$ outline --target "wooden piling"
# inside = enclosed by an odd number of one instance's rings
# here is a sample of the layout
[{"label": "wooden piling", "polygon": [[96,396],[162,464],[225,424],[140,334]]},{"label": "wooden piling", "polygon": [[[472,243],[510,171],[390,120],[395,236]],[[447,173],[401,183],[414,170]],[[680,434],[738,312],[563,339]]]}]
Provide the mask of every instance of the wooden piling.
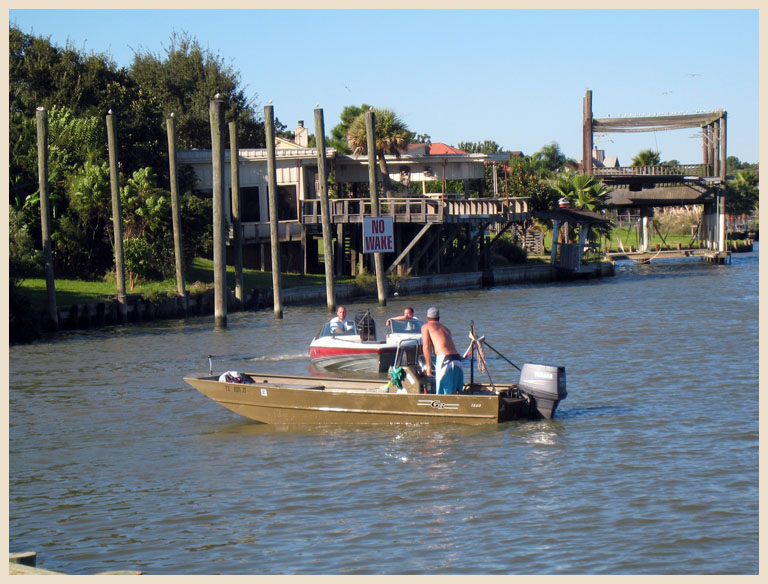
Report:
[{"label": "wooden piling", "polygon": [[120,196],[119,171],[117,152],[117,141],[116,118],[110,109],[106,118],[108,142],[112,209],[114,232],[114,246],[116,273],[117,298],[121,322],[127,322],[127,302],[125,282],[122,212]]},{"label": "wooden piling", "polygon": [[[366,112],[366,126],[370,190],[371,206],[371,217],[379,217],[379,203],[377,190],[376,171],[375,123],[375,113],[370,110]],[[384,284],[384,270],[381,252],[375,252],[374,259],[379,306],[386,306],[386,292]]]},{"label": "wooden piling", "polygon": [[281,285],[279,245],[277,191],[276,164],[274,120],[273,105],[265,105],[264,111],[268,172],[268,193],[271,246],[273,293],[275,318],[283,319]]},{"label": "wooden piling", "polygon": [[40,196],[41,230],[43,254],[45,267],[48,313],[54,330],[58,330],[58,313],[56,301],[54,270],[52,256],[51,223],[51,215],[48,184],[48,114],[44,108],[40,107],[36,110],[38,158],[39,190]]},{"label": "wooden piling", "polygon": [[316,108],[314,112],[316,141],[318,160],[318,183],[321,212],[321,216],[324,256],[327,305],[329,312],[334,312],[336,303],[334,285],[332,240],[327,185],[327,171],[324,132],[324,118],[322,109]]},{"label": "wooden piling", "polygon": [[239,182],[239,151],[237,135],[237,122],[232,120],[229,124],[230,154],[231,184],[232,216],[234,237],[233,242],[233,249],[235,269],[235,296],[242,304],[244,301],[243,266],[242,245],[241,204]]},{"label": "wooden piling", "polygon": [[213,249],[214,271],[214,314],[215,328],[225,328],[227,324],[226,276],[226,258],[224,212],[224,177],[223,173],[224,159],[224,151],[222,139],[223,120],[222,115],[223,98],[217,93],[209,106],[212,146],[213,196]]},{"label": "wooden piling", "polygon": [[593,146],[593,124],[592,101],[592,91],[587,89],[583,103],[583,151],[582,164],[583,172],[587,174],[592,174],[593,170],[592,156]]},{"label": "wooden piling", "polygon": [[175,118],[172,112],[167,120],[167,128],[169,163],[169,175],[171,198],[172,222],[175,258],[175,268],[177,288],[177,294],[182,300],[182,307],[185,315],[187,311],[188,297],[186,291],[183,264],[183,253],[181,227],[179,193],[177,167],[175,123]]}]

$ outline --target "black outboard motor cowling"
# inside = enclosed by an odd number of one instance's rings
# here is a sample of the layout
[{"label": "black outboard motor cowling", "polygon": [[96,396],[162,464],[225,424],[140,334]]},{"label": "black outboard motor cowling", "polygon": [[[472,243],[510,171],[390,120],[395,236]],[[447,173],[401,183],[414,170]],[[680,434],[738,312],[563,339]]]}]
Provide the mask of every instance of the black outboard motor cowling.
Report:
[{"label": "black outboard motor cowling", "polygon": [[567,396],[565,367],[540,364],[525,363],[522,367],[518,384],[518,388],[534,400],[536,408],[543,418],[550,419],[554,416],[558,403]]}]

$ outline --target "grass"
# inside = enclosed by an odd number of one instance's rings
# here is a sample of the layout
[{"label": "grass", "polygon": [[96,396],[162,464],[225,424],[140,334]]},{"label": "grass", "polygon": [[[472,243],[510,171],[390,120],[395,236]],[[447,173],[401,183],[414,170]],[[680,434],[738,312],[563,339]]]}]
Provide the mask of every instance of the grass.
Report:
[{"label": "grass", "polygon": [[[116,297],[116,284],[114,276],[105,279],[88,281],[82,280],[56,279],[55,284],[57,306],[63,306],[91,302],[108,301]],[[212,260],[197,257],[185,275],[187,292],[213,284],[214,280]],[[34,307],[44,309],[47,305],[46,280],[39,278],[28,278],[20,283],[19,292],[30,299]],[[134,289],[126,291],[128,295],[138,295],[146,297],[174,295],[177,281],[173,278],[164,281],[137,284]],[[283,288],[302,286],[325,285],[325,274],[311,274],[303,275],[291,273],[282,273],[281,282]],[[243,269],[243,284],[246,291],[253,289],[272,289],[272,273],[248,269]],[[235,284],[234,266],[227,266],[227,285],[233,289]],[[351,278],[336,278],[335,283],[347,283],[354,280]]]},{"label": "grass", "polygon": [[[620,239],[625,251],[631,247],[636,250],[640,247],[640,236],[637,229],[633,228],[615,228],[612,232],[609,240],[604,240],[600,242],[603,247],[603,252],[614,251],[622,251],[618,241]],[[697,242],[692,242],[691,235],[667,235],[663,240],[658,234],[654,233],[650,239],[650,245],[653,250],[658,243],[662,248],[676,249],[678,243],[684,248],[697,245]],[[552,231],[545,233],[544,241],[544,245],[547,250],[551,250],[552,240]]]},{"label": "grass", "polygon": [[[109,300],[116,296],[116,285],[114,277],[101,280],[90,281],[61,279],[55,279],[57,305],[61,306]],[[213,261],[202,258],[196,258],[185,276],[187,291],[193,291],[213,283]],[[46,279],[30,278],[22,281],[19,287],[19,292],[30,299],[34,306],[43,309],[47,304]],[[175,277],[161,282],[142,283],[126,293],[150,297],[160,295],[174,295],[176,288]],[[608,246],[603,251],[620,251],[618,241],[619,237],[626,251],[631,246],[637,250],[639,246],[638,229],[616,228],[612,233]],[[283,288],[302,286],[325,286],[325,274],[307,274],[283,273],[281,279]],[[244,268],[244,288],[247,292],[253,289],[272,289],[272,273]],[[687,235],[678,236],[670,235],[666,237],[666,245],[659,235],[655,234],[651,239],[651,248],[654,249],[656,244],[674,249],[679,242],[685,249],[691,242],[691,237]],[[234,288],[235,283],[234,266],[227,266],[227,287]],[[541,256],[529,256],[529,262],[548,260],[548,253]],[[551,231],[545,235],[545,249],[551,249]],[[354,278],[336,278],[335,283],[344,283],[355,282]]]}]

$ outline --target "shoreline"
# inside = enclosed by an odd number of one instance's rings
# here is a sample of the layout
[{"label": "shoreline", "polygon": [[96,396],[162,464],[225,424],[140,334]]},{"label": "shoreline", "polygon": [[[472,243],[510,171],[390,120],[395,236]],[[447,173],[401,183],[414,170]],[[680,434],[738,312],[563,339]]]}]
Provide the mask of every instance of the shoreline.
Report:
[{"label": "shoreline", "polygon": [[[581,272],[566,272],[548,264],[535,264],[507,267],[484,271],[429,275],[403,279],[394,284],[389,283],[388,298],[450,290],[479,289],[502,285],[568,281],[589,278],[600,278],[614,276],[614,262],[599,262],[583,266]],[[59,331],[89,329],[122,324],[131,324],[156,320],[195,317],[214,313],[214,290],[208,290],[203,293],[188,296],[186,310],[182,297],[170,298],[159,303],[139,297],[129,298],[127,309],[127,322],[120,322],[118,301],[91,302],[59,307]],[[327,301],[325,285],[286,288],[282,290],[282,305],[304,305],[323,304]],[[254,289],[246,293],[244,302],[238,302],[230,289],[227,307],[228,312],[268,310],[273,302],[272,290]],[[377,295],[375,282],[368,285],[350,284],[335,285],[336,301],[348,301]],[[39,338],[56,336],[56,331],[46,329]]]}]

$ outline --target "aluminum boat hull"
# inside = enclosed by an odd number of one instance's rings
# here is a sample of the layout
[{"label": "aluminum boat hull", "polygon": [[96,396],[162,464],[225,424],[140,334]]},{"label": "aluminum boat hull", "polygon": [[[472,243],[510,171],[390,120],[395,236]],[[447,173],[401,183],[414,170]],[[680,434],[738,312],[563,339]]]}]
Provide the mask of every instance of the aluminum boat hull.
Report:
[{"label": "aluminum boat hull", "polygon": [[259,422],[271,424],[362,424],[429,423],[493,424],[518,419],[534,419],[542,417],[531,397],[519,391],[516,385],[495,386],[494,391],[484,384],[466,385],[463,391],[455,394],[441,395],[402,390],[398,391],[379,380],[247,373],[254,383],[231,383],[219,381],[217,376],[191,376],[183,378],[186,382],[212,400],[240,415]]}]

